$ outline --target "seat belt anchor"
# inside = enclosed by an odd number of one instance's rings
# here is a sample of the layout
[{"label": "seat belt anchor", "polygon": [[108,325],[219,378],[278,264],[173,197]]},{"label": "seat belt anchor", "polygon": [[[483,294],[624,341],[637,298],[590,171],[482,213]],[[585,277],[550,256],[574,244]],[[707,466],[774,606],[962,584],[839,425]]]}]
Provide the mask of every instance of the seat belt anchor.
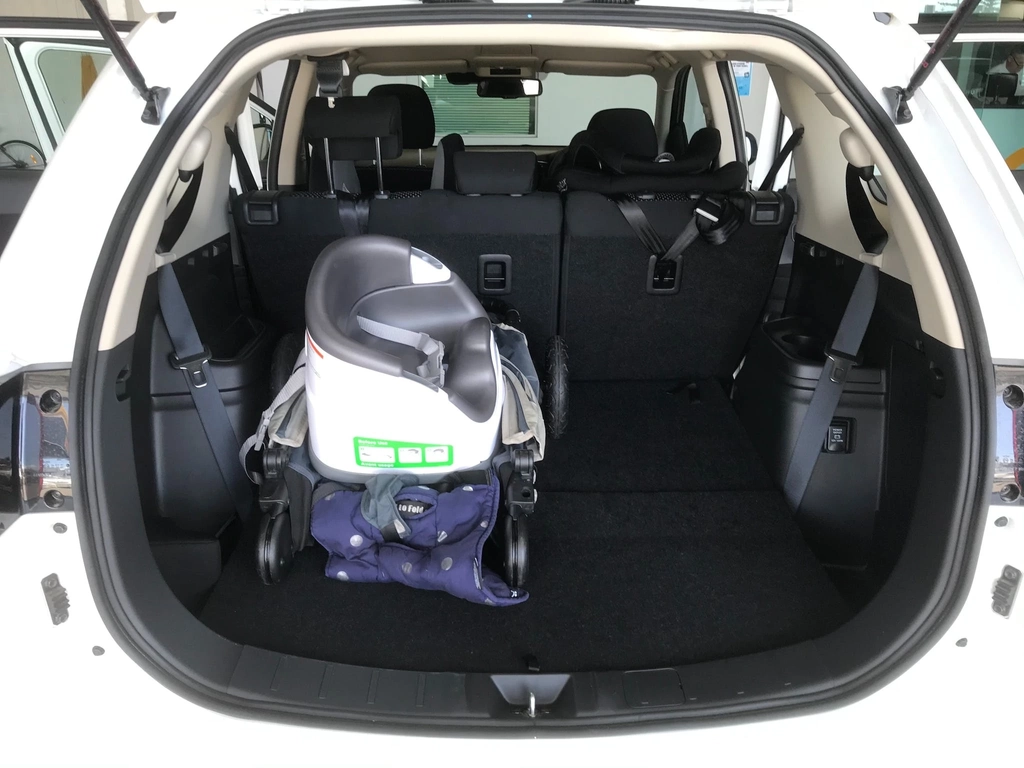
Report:
[{"label": "seat belt anchor", "polygon": [[506,506],[509,514],[513,520],[517,520],[519,516],[533,514],[537,496],[534,484],[534,455],[532,450],[524,449],[518,449],[512,452],[512,471],[506,492]]},{"label": "seat belt anchor", "polygon": [[190,387],[200,389],[207,386],[208,380],[203,366],[209,363],[211,356],[209,348],[204,345],[203,350],[197,354],[180,358],[173,353],[169,356],[172,367],[182,370]]},{"label": "seat belt anchor", "polygon": [[832,382],[841,385],[845,385],[851,368],[861,363],[862,359],[860,355],[851,355],[828,347],[825,351],[825,357],[831,362],[832,366],[829,377]]}]

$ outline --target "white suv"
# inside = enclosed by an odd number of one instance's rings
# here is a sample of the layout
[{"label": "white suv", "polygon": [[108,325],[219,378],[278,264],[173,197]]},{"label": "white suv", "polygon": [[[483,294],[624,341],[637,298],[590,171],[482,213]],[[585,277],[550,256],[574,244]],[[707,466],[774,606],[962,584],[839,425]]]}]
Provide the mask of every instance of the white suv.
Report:
[{"label": "white suv", "polygon": [[[356,763],[623,764],[676,761],[801,764],[971,760],[974,764],[1021,761],[1013,730],[1022,666],[1020,467],[1022,459],[1024,220],[1019,187],[959,88],[937,61],[963,15],[956,14],[932,51],[897,14],[774,3],[232,3],[229,9],[153,0],[143,21],[99,74],[31,197],[0,260],[0,481],[4,761],[13,764],[277,764],[343,758]],[[439,352],[421,332],[311,316],[310,273],[340,252],[360,253],[359,268],[330,274],[349,301],[384,284],[409,289],[405,318],[415,317],[414,287],[445,281],[468,309],[525,335],[522,371],[536,367],[547,434],[522,411],[503,414],[536,439],[515,461],[405,481],[431,501],[389,509],[394,521],[332,546],[315,528],[338,493],[380,504],[380,484],[334,470],[279,418],[256,432],[271,401],[299,403],[317,371],[326,353],[420,385],[471,417],[462,336]],[[517,605],[457,599],[451,558],[432,558],[455,528],[413,547],[399,535],[447,496],[486,487],[496,491],[472,572]],[[432,447],[414,413],[397,424],[375,393],[335,401],[318,434],[347,435],[358,414],[355,463],[403,476],[401,459]],[[763,63],[794,132],[752,190],[736,74]],[[263,179],[238,138],[254,78],[271,65],[286,68]],[[334,321],[343,339],[326,351],[315,335]],[[459,458],[459,446],[440,442],[438,468]],[[394,573],[383,564],[398,546],[408,559]],[[301,355],[318,357],[309,371],[292,374]]]}]

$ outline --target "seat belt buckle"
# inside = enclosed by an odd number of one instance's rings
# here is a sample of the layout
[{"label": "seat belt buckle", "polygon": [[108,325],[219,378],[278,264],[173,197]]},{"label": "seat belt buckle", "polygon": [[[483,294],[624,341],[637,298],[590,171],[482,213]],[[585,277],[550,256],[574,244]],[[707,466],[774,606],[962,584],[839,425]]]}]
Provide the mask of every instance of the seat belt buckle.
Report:
[{"label": "seat belt buckle", "polygon": [[705,194],[699,198],[694,207],[693,213],[698,231],[705,241],[713,245],[723,245],[739,227],[742,222],[736,208],[728,198],[717,195]]},{"label": "seat belt buckle", "polygon": [[208,380],[203,366],[209,363],[211,356],[209,348],[204,345],[203,350],[197,354],[180,358],[173,353],[169,356],[172,367],[182,370],[190,387],[200,389],[207,386]]},{"label": "seat belt buckle", "polygon": [[648,264],[646,289],[648,294],[675,294],[679,292],[681,283],[682,263],[681,257],[674,258],[664,258],[657,255],[651,255]]},{"label": "seat belt buckle", "polygon": [[512,471],[506,492],[506,505],[507,511],[513,520],[517,520],[520,515],[530,515],[534,510],[537,495],[534,485],[534,455],[532,450],[518,449],[512,452]]},{"label": "seat belt buckle", "polygon": [[850,370],[861,363],[862,359],[861,355],[851,355],[828,347],[825,351],[825,357],[831,362],[832,366],[829,376],[830,380],[834,383],[842,385],[846,383]]},{"label": "seat belt buckle", "polygon": [[702,217],[714,225],[718,223],[722,216],[725,206],[724,202],[705,195],[699,199],[694,208],[694,216],[698,216]]}]

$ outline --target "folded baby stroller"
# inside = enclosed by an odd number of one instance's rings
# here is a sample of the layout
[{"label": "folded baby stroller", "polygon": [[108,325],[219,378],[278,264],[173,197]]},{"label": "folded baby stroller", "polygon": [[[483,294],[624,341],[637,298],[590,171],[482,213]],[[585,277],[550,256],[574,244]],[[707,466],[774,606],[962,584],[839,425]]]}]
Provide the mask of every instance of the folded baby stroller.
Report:
[{"label": "folded baby stroller", "polygon": [[[335,242],[323,251],[312,270],[306,296],[307,333],[292,372],[263,416],[258,432],[243,445],[242,458],[252,479],[259,484],[263,519],[257,545],[257,564],[264,582],[273,583],[284,577],[295,552],[317,540],[331,552],[327,575],[345,581],[397,581],[425,589],[442,589],[477,602],[501,605],[525,600],[527,549],[526,519],[536,503],[534,464],[543,457],[545,434],[537,379],[522,333],[505,325],[496,326],[464,283],[439,261],[400,239],[363,235]],[[499,540],[504,581],[484,564],[484,544]]]}]

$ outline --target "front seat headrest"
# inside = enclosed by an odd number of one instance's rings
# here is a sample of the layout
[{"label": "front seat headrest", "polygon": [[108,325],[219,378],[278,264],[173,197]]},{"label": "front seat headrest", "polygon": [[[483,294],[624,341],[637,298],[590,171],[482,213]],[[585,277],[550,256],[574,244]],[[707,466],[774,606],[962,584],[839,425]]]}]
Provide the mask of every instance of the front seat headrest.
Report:
[{"label": "front seat headrest", "polygon": [[307,140],[314,145],[327,139],[332,160],[370,160],[376,157],[376,143],[379,139],[381,159],[392,159],[401,155],[402,149],[401,109],[399,100],[393,96],[365,96],[361,97],[315,97],[310,99],[306,107],[304,129]]},{"label": "front seat headrest", "polygon": [[624,154],[644,159],[653,159],[658,153],[658,139],[652,118],[646,111],[632,108],[614,108],[599,111],[591,119],[587,131],[598,135],[600,139]]},{"label": "front seat headrest", "polygon": [[369,97],[382,96],[392,96],[400,100],[401,124],[403,149],[422,149],[434,146],[435,128],[435,121],[433,109],[428,96],[422,88],[416,85],[399,83],[377,85],[368,92]]}]

